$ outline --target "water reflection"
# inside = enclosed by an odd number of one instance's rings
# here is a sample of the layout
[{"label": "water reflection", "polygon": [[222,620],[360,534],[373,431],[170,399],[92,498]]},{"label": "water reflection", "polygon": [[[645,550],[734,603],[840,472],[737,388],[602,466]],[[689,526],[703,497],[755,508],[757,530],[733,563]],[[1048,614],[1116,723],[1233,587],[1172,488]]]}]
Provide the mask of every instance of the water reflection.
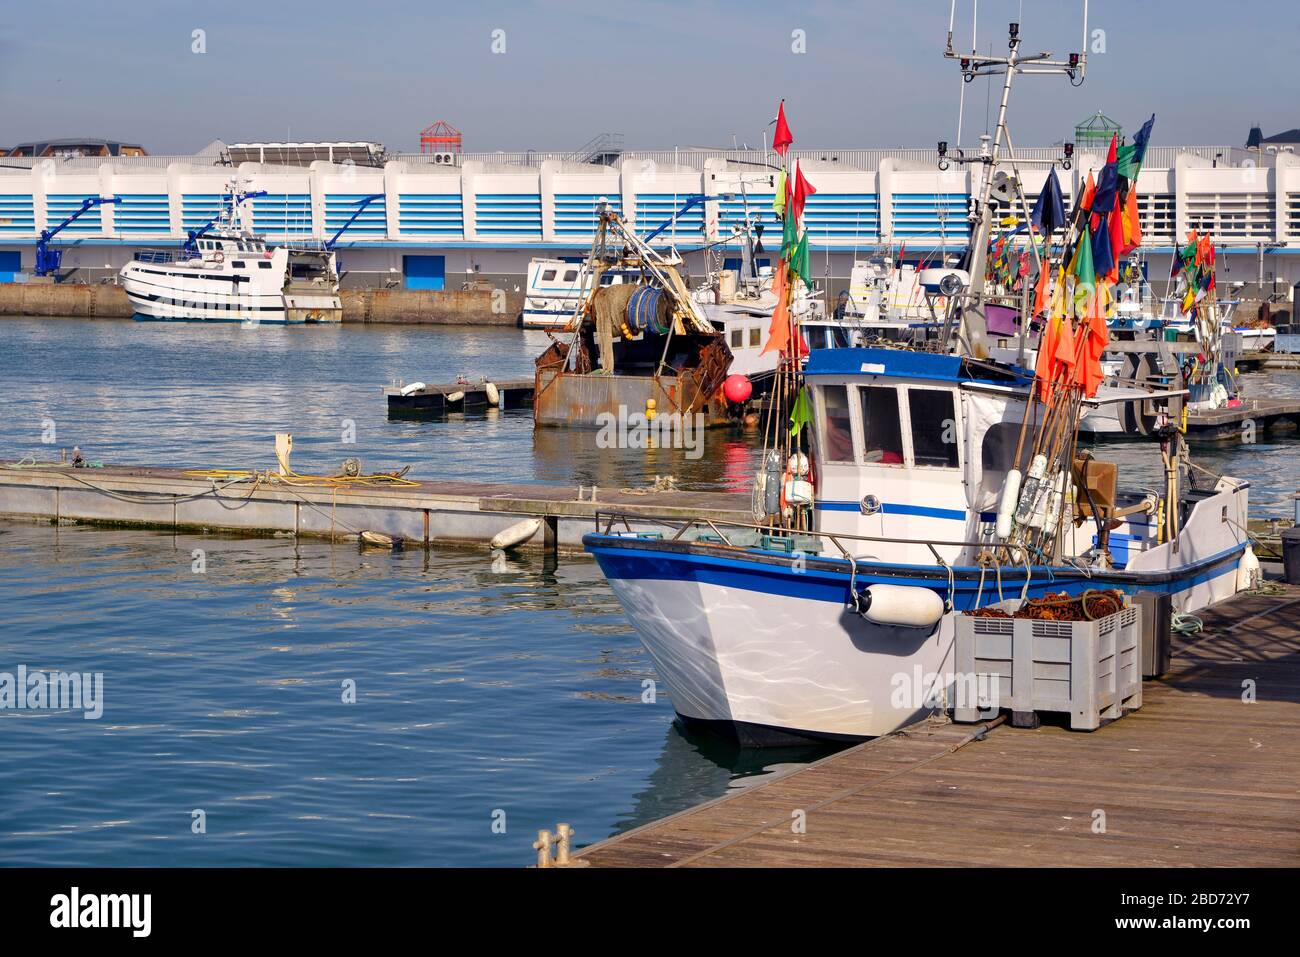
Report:
[{"label": "water reflection", "polygon": [[674,721],[666,732],[661,753],[642,790],[636,794],[631,808],[615,822],[614,833],[620,833],[696,806],[699,802],[695,796],[703,793],[720,794],[730,788],[753,785],[790,769],[820,759],[849,745],[832,745],[780,748],[743,748],[717,735],[689,729]]}]

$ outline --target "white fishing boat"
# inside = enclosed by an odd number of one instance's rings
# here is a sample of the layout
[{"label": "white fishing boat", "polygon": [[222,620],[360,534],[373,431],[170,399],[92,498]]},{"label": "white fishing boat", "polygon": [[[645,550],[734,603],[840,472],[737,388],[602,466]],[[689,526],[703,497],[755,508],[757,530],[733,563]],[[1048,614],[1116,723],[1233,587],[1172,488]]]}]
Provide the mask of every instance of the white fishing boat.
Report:
[{"label": "white fishing boat", "polygon": [[[926,348],[853,348],[812,351],[803,370],[792,357],[778,369],[785,395],[799,394],[789,430],[769,419],[770,444],[753,488],[753,524],[664,520],[662,534],[628,530],[647,519],[610,512],[585,540],[650,655],[680,717],[760,746],[814,738],[857,739],[887,734],[953,701],[955,616],[1008,598],[1031,599],[1104,591],[1165,593],[1178,611],[1194,611],[1245,588],[1255,572],[1247,531],[1249,483],[1194,466],[1180,430],[1182,390],[1170,390],[1160,414],[1158,447],[1165,474],[1163,489],[1123,488],[1118,467],[1078,449],[1079,420],[1089,408],[1108,401],[1096,390],[1096,356],[1108,333],[1089,321],[1078,324],[1087,367],[1063,363],[1045,375],[989,358],[986,290],[981,282],[951,303],[944,327],[958,321],[952,340]],[[1005,79],[990,165],[1010,150],[1005,110],[1013,77],[1024,69],[1082,77],[1081,58],[1019,57],[1018,24],[1011,27],[1008,56],[962,55],[962,74],[1003,72]],[[988,175],[974,214],[971,275],[983,276],[991,213]]]},{"label": "white fishing boat", "polygon": [[244,226],[240,205],[249,195],[232,186],[223,214],[192,234],[181,249],[144,250],[120,270],[120,279],[138,319],[277,323],[340,322],[342,310],[335,253],[329,244],[313,243],[273,246]]}]

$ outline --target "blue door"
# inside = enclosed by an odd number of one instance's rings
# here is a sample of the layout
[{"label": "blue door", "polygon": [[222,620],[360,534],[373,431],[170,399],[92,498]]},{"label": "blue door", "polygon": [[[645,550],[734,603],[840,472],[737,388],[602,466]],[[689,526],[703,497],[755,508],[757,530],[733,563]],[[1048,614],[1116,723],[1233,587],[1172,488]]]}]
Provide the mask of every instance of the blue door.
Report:
[{"label": "blue door", "polygon": [[405,288],[412,289],[443,290],[445,286],[445,256],[410,255],[403,255],[403,272],[405,283]]},{"label": "blue door", "polygon": [[15,273],[21,272],[21,253],[16,251],[0,251],[0,283],[13,283]]}]

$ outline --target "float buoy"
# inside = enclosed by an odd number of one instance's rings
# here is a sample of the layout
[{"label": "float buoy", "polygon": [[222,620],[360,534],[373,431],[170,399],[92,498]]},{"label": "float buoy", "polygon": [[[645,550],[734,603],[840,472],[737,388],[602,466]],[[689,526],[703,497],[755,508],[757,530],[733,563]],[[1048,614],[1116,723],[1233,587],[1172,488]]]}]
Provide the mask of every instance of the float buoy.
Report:
[{"label": "float buoy", "polygon": [[486,382],[484,388],[489,405],[495,406],[499,404],[500,396],[500,392],[497,386],[491,382]]},{"label": "float buoy", "polygon": [[505,550],[521,545],[533,537],[541,527],[541,518],[531,518],[517,523],[500,532],[490,540],[489,547],[494,550]]},{"label": "float buoy", "polygon": [[408,396],[416,392],[423,391],[426,387],[426,383],[422,382],[417,382],[406,385],[400,389],[400,394],[403,396]]},{"label": "float buoy", "polygon": [[459,402],[463,400],[465,396],[465,392],[459,390],[454,392],[450,393],[445,396],[446,402],[451,403]]},{"label": "float buoy", "polygon": [[725,379],[723,386],[723,394],[729,402],[740,404],[746,402],[752,395],[752,384],[748,378],[741,374],[732,374]]}]

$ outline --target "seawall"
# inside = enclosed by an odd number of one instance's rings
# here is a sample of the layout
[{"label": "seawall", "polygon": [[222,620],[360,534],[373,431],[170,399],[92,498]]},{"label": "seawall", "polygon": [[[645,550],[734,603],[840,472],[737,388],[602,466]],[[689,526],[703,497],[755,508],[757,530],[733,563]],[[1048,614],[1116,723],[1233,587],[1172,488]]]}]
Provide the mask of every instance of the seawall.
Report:
[{"label": "seawall", "polygon": [[[460,290],[346,289],[341,292],[344,322],[361,323],[517,325],[522,307],[522,294],[492,290]],[[131,318],[133,310],[123,288],[113,284],[2,283],[0,287],[0,315],[15,316],[118,318]]]}]

